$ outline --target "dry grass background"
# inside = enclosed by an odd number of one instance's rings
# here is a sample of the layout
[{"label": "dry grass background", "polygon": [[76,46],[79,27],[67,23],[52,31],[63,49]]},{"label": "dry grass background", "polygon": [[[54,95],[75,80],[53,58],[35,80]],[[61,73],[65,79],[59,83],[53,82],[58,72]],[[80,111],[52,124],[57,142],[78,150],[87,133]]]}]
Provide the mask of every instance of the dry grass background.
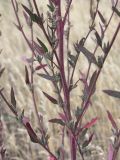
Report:
[{"label": "dry grass background", "polygon": [[[34,109],[31,96],[27,87],[24,81],[24,67],[25,63],[21,60],[24,55],[29,57],[31,53],[26,44],[21,34],[15,27],[12,23],[16,21],[10,0],[0,0],[0,13],[3,15],[0,18],[0,29],[2,33],[0,37],[0,49],[3,48],[2,56],[1,54],[0,59],[0,64],[6,68],[5,72],[2,78],[0,84],[6,89],[6,94],[9,98],[10,89],[11,85],[14,87],[17,99],[17,105],[20,110],[25,109],[25,114],[29,116],[36,129],[37,127],[36,121],[34,113]],[[98,81],[96,93],[92,99],[93,105],[89,109],[87,113],[85,118],[88,120],[96,116],[100,117],[100,119],[93,129],[95,130],[96,135],[94,139],[93,146],[93,157],[91,155],[88,159],[95,160],[93,159],[99,160],[106,159],[107,149],[108,145],[110,141],[111,131],[111,126],[107,119],[106,110],[109,109],[112,113],[120,127],[120,100],[114,99],[109,97],[102,92],[103,89],[113,89],[120,90],[120,32],[108,57]],[[46,159],[46,153],[37,145],[32,144],[29,139],[24,128],[19,124],[16,121],[12,116],[9,110],[6,106],[1,99],[0,110],[2,114],[2,118],[4,123],[4,141],[6,149],[8,154],[7,159],[14,160],[35,160]],[[48,128],[50,135],[54,138],[51,138],[50,143],[53,150],[58,146],[59,146],[59,142],[57,134],[60,131],[55,129],[56,126],[53,126],[47,123],[47,120],[55,117],[59,109],[55,106],[51,105],[43,95],[41,91],[49,90],[52,95],[52,88],[50,83],[36,76],[35,79],[36,97],[38,104],[39,112],[44,114],[45,123]],[[89,0],[73,0],[74,4],[71,8],[71,20],[72,26],[71,30],[70,47],[74,54],[72,44],[87,34],[88,30],[88,23],[90,23],[89,10]],[[104,16],[108,19],[111,13],[111,0],[101,0],[100,9]],[[82,87],[81,85],[72,92],[71,101],[74,110],[75,107],[80,104],[80,98]],[[115,30],[119,20],[117,16],[114,17],[107,33],[106,34],[106,40],[111,38]],[[78,66],[82,71],[86,71],[88,65],[85,59],[81,56],[79,61]],[[47,0],[38,0],[41,12],[46,12],[45,3],[46,5]],[[91,50],[93,49],[94,45],[90,37],[85,45]],[[35,33],[40,36],[45,40],[40,30],[36,30]],[[24,25],[24,23],[22,12],[20,12],[21,19]],[[20,4],[22,2],[27,5],[27,1],[19,0]],[[29,31],[25,26],[25,29],[29,37]],[[77,71],[75,79],[79,76]],[[97,149],[97,154],[94,150],[94,148]]]}]

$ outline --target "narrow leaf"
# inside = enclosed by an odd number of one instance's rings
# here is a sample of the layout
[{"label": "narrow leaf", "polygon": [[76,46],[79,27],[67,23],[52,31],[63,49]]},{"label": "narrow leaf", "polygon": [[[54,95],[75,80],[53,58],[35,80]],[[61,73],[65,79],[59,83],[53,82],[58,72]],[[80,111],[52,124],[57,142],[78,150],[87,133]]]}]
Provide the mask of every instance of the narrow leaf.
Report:
[{"label": "narrow leaf", "polygon": [[39,143],[39,140],[36,134],[32,128],[30,124],[31,123],[26,123],[25,128],[26,128],[30,138],[32,142],[37,143]]},{"label": "narrow leaf", "polygon": [[1,77],[5,69],[6,68],[2,68],[0,71],[0,77]]},{"label": "narrow leaf", "polygon": [[98,117],[97,117],[93,119],[84,126],[82,127],[85,128],[89,128],[93,126],[94,124],[95,126],[96,121],[97,123]]},{"label": "narrow leaf", "polygon": [[61,124],[59,125],[65,126],[65,124],[61,119],[55,118],[50,120],[49,121],[49,122],[54,123]]},{"label": "narrow leaf", "polygon": [[62,113],[59,113],[60,118],[65,122],[67,121],[67,120],[66,116]]},{"label": "narrow leaf", "polygon": [[103,24],[106,24],[106,21],[100,11],[98,9],[98,14]]},{"label": "narrow leaf", "polygon": [[26,22],[29,27],[31,27],[32,23],[30,19],[26,13],[26,12],[23,11],[23,14],[25,18]]},{"label": "narrow leaf", "polygon": [[113,6],[112,8],[115,13],[120,17],[120,10],[119,12],[117,8]]},{"label": "narrow leaf", "polygon": [[76,67],[75,66],[75,63],[73,61],[69,60],[68,61],[72,68]]},{"label": "narrow leaf", "polygon": [[72,55],[69,51],[68,53],[68,56],[71,60],[75,62],[76,60],[76,56]]},{"label": "narrow leaf", "polygon": [[82,46],[80,46],[79,49],[86,57],[89,63],[93,63],[97,65],[97,62],[95,56],[89,51],[84,47]]},{"label": "narrow leaf", "polygon": [[102,23],[99,23],[101,31],[101,37],[103,40],[104,36],[104,30],[102,25],[100,24]]},{"label": "narrow leaf", "polygon": [[108,94],[108,95],[116,98],[120,98],[120,91],[108,90],[103,90],[104,93]]},{"label": "narrow leaf", "polygon": [[50,5],[47,5],[50,11],[53,12],[54,12],[55,7],[54,6],[52,2],[50,2]]},{"label": "narrow leaf", "polygon": [[16,106],[16,101],[14,91],[12,87],[11,88],[11,103],[15,108]]},{"label": "narrow leaf", "polygon": [[36,52],[40,55],[43,55],[45,52],[43,48],[44,47],[39,46],[34,40],[33,42],[33,47]]},{"label": "narrow leaf", "polygon": [[14,116],[18,116],[17,112],[15,107],[14,107],[10,104],[9,103],[5,97],[2,92],[3,90],[4,89],[0,89],[0,94],[3,99],[9,108],[13,113],[14,114],[16,115]]},{"label": "narrow leaf", "polygon": [[34,69],[36,70],[39,70],[44,68],[48,65],[46,64],[42,64],[38,66]]},{"label": "narrow leaf", "polygon": [[102,40],[97,31],[96,30],[95,35],[97,40],[97,44],[101,47],[102,47]]},{"label": "narrow leaf", "polygon": [[39,74],[38,72],[38,75],[47,80],[54,81],[56,81],[55,77],[49,75],[43,74]]},{"label": "narrow leaf", "polygon": [[28,14],[33,22],[40,23],[41,23],[41,18],[39,18],[36,14],[32,13],[30,9],[29,9],[25,6],[22,4],[22,5],[24,9]]},{"label": "narrow leaf", "polygon": [[49,95],[45,92],[42,93],[54,104],[58,104],[57,100]]},{"label": "narrow leaf", "polygon": [[48,50],[45,44],[38,38],[37,39],[38,41],[41,46],[42,48],[43,46],[44,51],[47,52],[48,52]]},{"label": "narrow leaf", "polygon": [[33,14],[30,9],[29,9],[25,6],[22,4],[22,6],[26,12],[27,12],[30,17],[33,15]]},{"label": "narrow leaf", "polygon": [[106,45],[106,43],[104,43],[103,51],[104,50],[105,55],[107,55],[109,51],[110,47],[109,49],[109,40]]},{"label": "narrow leaf", "polygon": [[21,117],[21,119],[22,123],[27,130],[29,136],[32,142],[36,143],[40,143],[39,142],[38,138],[36,134],[31,126],[30,121],[29,123],[29,118],[25,116],[24,115],[24,111],[23,111],[20,117]]},{"label": "narrow leaf", "polygon": [[89,139],[84,142],[82,146],[83,148],[87,147],[92,140],[94,133],[90,135]]},{"label": "narrow leaf", "polygon": [[108,117],[113,127],[117,132],[118,128],[115,121],[114,120],[111,113],[108,111],[107,110]]},{"label": "narrow leaf", "polygon": [[29,86],[30,82],[29,77],[29,73],[27,67],[25,65],[25,80],[26,84],[28,84]]},{"label": "narrow leaf", "polygon": [[88,89],[90,91],[92,88],[92,94],[94,94],[96,87],[95,79],[97,78],[97,69],[93,74],[90,80],[90,81]]},{"label": "narrow leaf", "polygon": [[2,53],[3,49],[0,49],[0,55]]}]

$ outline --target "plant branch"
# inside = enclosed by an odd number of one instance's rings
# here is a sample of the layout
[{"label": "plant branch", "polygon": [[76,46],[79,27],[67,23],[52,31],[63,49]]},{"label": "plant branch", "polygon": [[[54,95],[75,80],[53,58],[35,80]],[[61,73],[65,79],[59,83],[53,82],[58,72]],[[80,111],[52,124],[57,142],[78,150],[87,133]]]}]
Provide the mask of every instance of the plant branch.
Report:
[{"label": "plant branch", "polygon": [[70,8],[72,1],[73,0],[70,0],[68,3],[68,5],[63,19],[63,23],[65,26],[67,16],[69,13]]}]

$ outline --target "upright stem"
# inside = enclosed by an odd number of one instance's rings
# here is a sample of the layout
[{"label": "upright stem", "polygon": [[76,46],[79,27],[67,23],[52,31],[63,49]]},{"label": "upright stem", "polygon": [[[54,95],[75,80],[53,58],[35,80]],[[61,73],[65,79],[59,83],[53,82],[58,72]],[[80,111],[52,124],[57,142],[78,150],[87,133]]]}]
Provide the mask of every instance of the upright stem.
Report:
[{"label": "upright stem", "polygon": [[61,0],[58,0],[58,15],[57,15],[59,19],[57,25],[57,36],[59,40],[59,44],[58,48],[59,56],[60,68],[60,72],[62,83],[63,88],[64,100],[64,104],[65,110],[67,114],[67,116],[68,122],[71,118],[70,107],[70,103],[69,90],[67,84],[65,73],[64,60],[64,25],[62,21],[61,12]]},{"label": "upright stem", "polygon": [[[64,27],[66,19],[66,17],[69,11],[69,8],[67,8],[67,13],[66,11],[65,16],[62,22],[61,13],[61,0],[58,0],[58,17],[59,19],[57,25],[57,34],[59,41],[58,51],[59,53],[60,69],[61,78],[62,82],[63,89],[64,99],[64,106],[67,114],[67,118],[69,122],[71,119],[70,104],[70,97],[69,86],[67,84],[65,73],[64,58]],[[71,154],[71,160],[76,160],[76,143],[74,138],[69,131],[70,146]],[[71,0],[70,2],[72,2]],[[70,8],[70,5],[69,6]]]}]

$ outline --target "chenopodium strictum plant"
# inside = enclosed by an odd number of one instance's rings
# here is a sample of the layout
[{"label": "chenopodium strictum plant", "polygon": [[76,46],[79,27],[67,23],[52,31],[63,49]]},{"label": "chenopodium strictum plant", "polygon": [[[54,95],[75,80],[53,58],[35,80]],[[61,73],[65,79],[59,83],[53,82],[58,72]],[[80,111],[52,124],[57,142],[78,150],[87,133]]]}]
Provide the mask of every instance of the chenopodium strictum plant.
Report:
[{"label": "chenopodium strictum plant", "polygon": [[[22,4],[23,12],[26,22],[31,32],[31,39],[27,37],[22,24],[21,24],[19,12],[19,6],[17,0],[10,0],[13,7],[17,22],[16,26],[23,36],[27,44],[31,51],[31,57],[29,61],[27,66],[25,66],[25,81],[29,88],[31,93],[34,104],[37,119],[40,133],[40,137],[36,134],[29,120],[29,118],[24,115],[24,111],[20,114],[18,113],[16,100],[14,90],[15,89],[11,88],[11,103],[5,97],[2,88],[0,93],[2,97],[8,106],[15,116],[25,127],[32,142],[40,144],[46,151],[49,155],[49,159],[56,160],[66,160],[66,154],[64,146],[65,136],[65,132],[63,132],[61,146],[63,146],[58,149],[60,154],[55,153],[50,149],[49,144],[49,138],[47,131],[44,126],[44,120],[42,116],[43,115],[39,115],[39,110],[35,99],[34,76],[37,75],[41,78],[48,80],[53,85],[57,99],[51,96],[50,94],[43,91],[44,96],[54,105],[58,105],[62,111],[54,119],[50,119],[49,122],[54,123],[61,126],[62,130],[67,132],[67,137],[69,140],[70,153],[66,153],[71,157],[68,157],[72,160],[76,160],[78,152],[82,160],[85,160],[84,149],[89,145],[93,138],[94,132],[89,134],[89,137],[86,141],[85,136],[91,127],[95,124],[99,117],[95,117],[84,125],[83,118],[86,112],[91,104],[91,98],[95,92],[96,88],[96,83],[102,70],[105,61],[118,34],[120,27],[120,21],[116,27],[115,32],[112,37],[108,42],[103,42],[105,37],[105,33],[109,26],[113,17],[114,13],[119,16],[119,12],[117,8],[118,0],[112,2],[112,12],[108,20],[105,19],[103,15],[99,9],[100,0],[95,0],[96,8],[94,9],[93,5],[93,1],[90,1],[90,9],[91,23],[88,27],[88,33],[78,41],[74,43],[75,54],[72,54],[69,48],[70,24],[70,8],[72,3],[74,4],[75,2],[71,0],[66,0],[66,4],[64,14],[61,9],[63,4],[63,0],[49,0],[47,5],[48,9],[47,14],[47,19],[44,19],[44,14],[39,11],[37,2],[34,0],[28,1],[29,7]],[[83,84],[83,94],[81,97],[82,103],[78,105],[74,114],[72,113],[71,102],[70,103],[72,90],[77,87],[79,81]],[[80,77],[76,82],[74,79],[77,64],[80,54],[84,55],[88,61],[88,68],[85,74],[80,70]],[[94,31],[95,40],[95,46],[93,53],[87,48],[85,46],[86,41],[93,31]],[[41,32],[43,33],[50,47],[49,50],[40,37],[34,37],[34,24],[36,24]],[[100,34],[97,30],[96,23],[96,17],[99,17]],[[95,55],[98,48],[104,53],[99,56]],[[91,75],[91,68],[92,64],[96,66],[96,68]],[[109,160],[114,160],[113,156],[109,156]],[[110,118],[110,113],[108,110],[109,119],[113,122],[112,118]],[[65,26],[67,30],[65,35]],[[65,64],[68,66],[65,69]],[[37,61],[37,67],[35,64]]]}]

